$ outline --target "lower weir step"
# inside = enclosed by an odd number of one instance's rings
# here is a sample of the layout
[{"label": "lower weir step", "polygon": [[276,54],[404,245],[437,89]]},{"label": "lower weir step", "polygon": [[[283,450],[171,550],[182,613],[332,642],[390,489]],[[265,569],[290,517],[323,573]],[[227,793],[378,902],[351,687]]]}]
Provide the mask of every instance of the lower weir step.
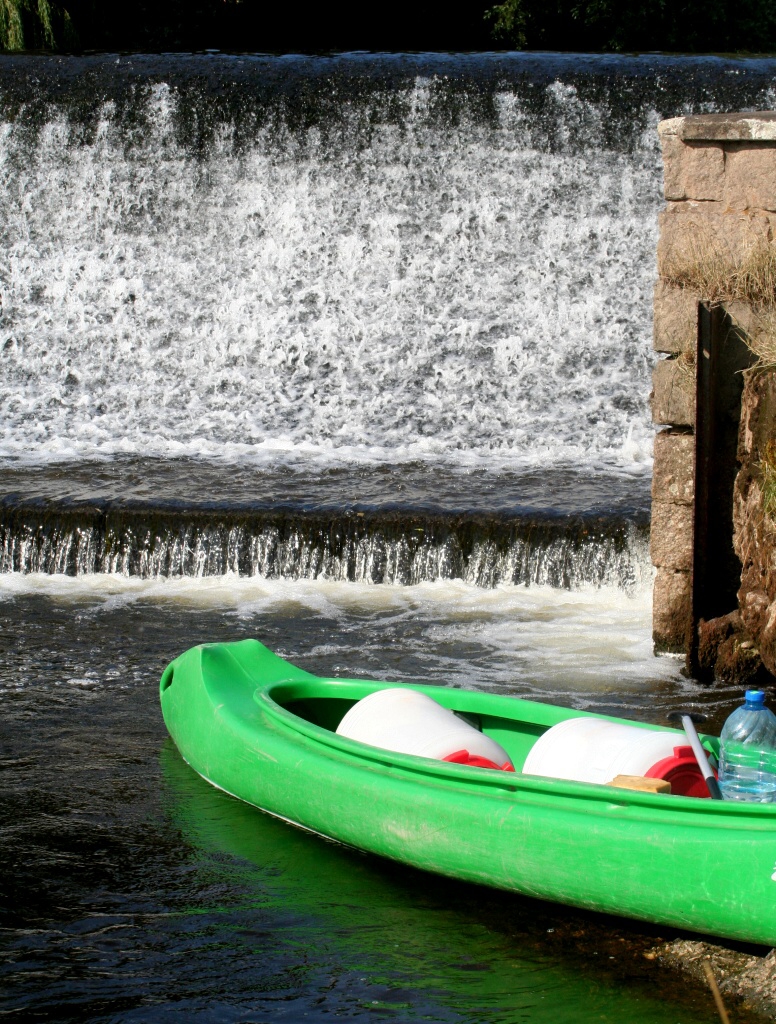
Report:
[{"label": "lower weir step", "polygon": [[6,499],[0,506],[0,572],[83,574],[116,573],[141,577],[215,576],[227,573],[272,578],[313,578],[408,585],[428,580],[458,578],[483,587],[510,584],[543,585],[571,589],[587,585],[611,585],[629,589],[640,585],[649,571],[647,525],[622,516],[488,516],[484,514],[438,514],[386,511],[233,510],[201,511],[142,508],[137,509],[28,503]]}]

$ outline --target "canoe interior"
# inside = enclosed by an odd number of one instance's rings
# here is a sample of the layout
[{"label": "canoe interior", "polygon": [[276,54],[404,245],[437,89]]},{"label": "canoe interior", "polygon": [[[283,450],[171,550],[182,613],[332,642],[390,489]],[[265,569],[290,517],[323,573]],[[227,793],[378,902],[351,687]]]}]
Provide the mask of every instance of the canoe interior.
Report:
[{"label": "canoe interior", "polygon": [[[359,700],[378,690],[397,687],[418,690],[465,719],[506,750],[517,773],[521,773],[526,759],[536,740],[551,727],[570,718],[593,718],[649,730],[674,732],[678,746],[687,742],[680,730],[536,702],[517,697],[436,685],[315,676],[285,661],[255,640],[246,640],[230,644],[202,645],[181,656],[164,671],[160,686],[163,707],[173,708],[169,698],[179,687],[173,685],[173,678],[189,679],[195,688],[199,679],[208,705],[233,719],[233,727],[251,732],[257,711],[282,728],[351,758],[372,762],[376,748],[336,735],[336,729],[347,711]],[[429,771],[428,760],[381,749],[380,761],[408,771]],[[432,762],[455,778],[491,775],[490,770]],[[717,755],[719,740],[713,737],[701,737],[708,750]],[[186,699],[177,713],[189,720],[191,709]]]},{"label": "canoe interior", "polygon": [[[457,708],[455,700],[450,700],[450,693],[465,692],[444,690],[445,704],[472,726],[498,743],[507,751],[516,771],[521,771],[527,756],[536,741],[554,722],[538,722],[523,718],[510,718]],[[307,722],[330,731],[334,733],[345,715],[357,701],[351,698],[335,697],[309,697],[311,698],[278,700],[286,710]],[[556,709],[558,722],[573,714],[565,709]],[[516,706],[524,707],[528,702],[515,700]],[[682,741],[682,735],[677,732],[677,744]]]}]

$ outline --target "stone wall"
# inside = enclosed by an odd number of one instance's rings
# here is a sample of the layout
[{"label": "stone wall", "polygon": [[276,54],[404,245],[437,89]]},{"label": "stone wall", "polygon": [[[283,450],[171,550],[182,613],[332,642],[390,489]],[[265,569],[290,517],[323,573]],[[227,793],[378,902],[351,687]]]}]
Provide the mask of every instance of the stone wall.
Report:
[{"label": "stone wall", "polygon": [[[693,581],[696,396],[696,366],[699,302],[708,298],[686,272],[714,253],[733,264],[755,245],[772,242],[776,236],[776,112],[682,117],[661,122],[658,128],[663,151],[666,207],[661,216],[658,249],[658,277],[654,298],[654,347],[662,356],[654,370],[652,404],[654,422],[667,427],[657,435],[655,447],[651,549],[657,571],[654,590],[653,633],[656,651],[688,652],[694,634]],[[746,493],[737,486],[737,520],[740,529],[755,499],[751,482]],[[746,332],[752,311],[741,301],[726,304],[732,317]],[[743,561],[749,541],[735,537],[736,550]],[[741,449],[743,456],[751,461],[752,453]]]}]

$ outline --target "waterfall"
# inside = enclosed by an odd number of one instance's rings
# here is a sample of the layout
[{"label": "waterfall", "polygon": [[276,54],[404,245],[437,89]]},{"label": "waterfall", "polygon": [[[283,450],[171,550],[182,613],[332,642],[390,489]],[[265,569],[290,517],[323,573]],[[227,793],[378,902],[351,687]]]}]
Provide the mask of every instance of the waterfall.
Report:
[{"label": "waterfall", "polygon": [[[662,115],[773,103],[774,60],[534,55],[351,55],[334,57],[182,56],[6,57],[0,68],[0,470],[61,466],[63,496],[71,467],[99,466],[129,458],[151,465],[181,460],[221,467],[223,483],[236,468],[253,467],[258,501],[266,472],[358,467],[496,474],[506,481],[541,469],[550,495],[558,472],[646,480],[650,467],[651,298],[662,170],[654,126]],[[191,574],[229,570],[404,582],[454,573],[485,586],[499,581],[632,584],[640,571],[643,528],[613,520],[600,543],[580,531],[589,511],[582,503],[569,518],[548,518],[534,544],[535,508],[503,527],[510,539],[449,520],[422,524],[422,544],[376,520],[357,528],[341,513],[326,525],[305,519],[303,501],[280,526],[251,513],[250,521],[196,522],[185,511],[162,527],[148,509],[128,526],[115,508],[101,509],[99,523],[71,525],[64,505],[35,522],[22,487],[4,511],[4,570]]]}]

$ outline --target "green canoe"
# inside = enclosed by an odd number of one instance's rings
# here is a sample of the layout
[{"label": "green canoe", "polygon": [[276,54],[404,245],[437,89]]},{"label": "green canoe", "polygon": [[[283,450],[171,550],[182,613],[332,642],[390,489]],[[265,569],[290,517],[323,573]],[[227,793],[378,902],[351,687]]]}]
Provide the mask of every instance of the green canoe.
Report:
[{"label": "green canoe", "polygon": [[[334,729],[356,700],[394,683],[317,677],[284,661],[256,641],[203,645],[186,652],[168,666],[159,683],[166,726],[184,759],[208,782],[266,812],[345,844],[439,874],[541,898],[749,942],[776,945],[776,805],[741,804],[627,790],[521,774],[520,769],[533,742],[548,728],[570,717],[601,717],[509,697],[434,686],[411,686],[446,707],[465,715],[508,751],[517,772],[495,771],[390,752],[335,735]],[[716,754],[716,739],[704,737],[705,745]]]}]

